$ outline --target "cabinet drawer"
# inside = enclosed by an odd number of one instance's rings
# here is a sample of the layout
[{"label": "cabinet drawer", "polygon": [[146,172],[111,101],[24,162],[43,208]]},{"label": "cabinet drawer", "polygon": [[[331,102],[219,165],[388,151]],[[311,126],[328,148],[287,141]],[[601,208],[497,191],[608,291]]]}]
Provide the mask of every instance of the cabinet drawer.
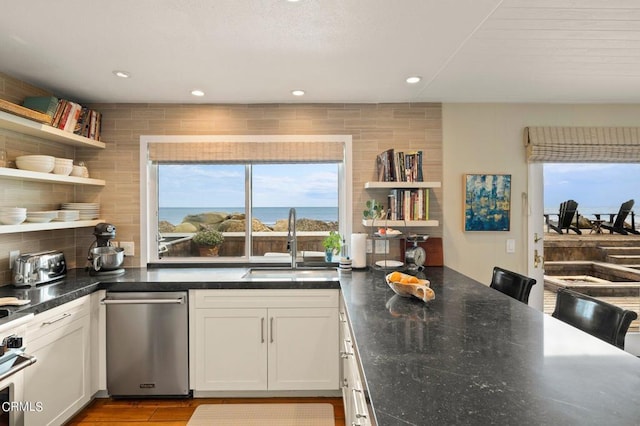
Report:
[{"label": "cabinet drawer", "polygon": [[318,307],[338,307],[339,293],[338,289],[280,290],[247,290],[224,289],[220,290],[194,290],[195,309],[208,308],[295,308]]},{"label": "cabinet drawer", "polygon": [[71,323],[75,320],[89,314],[90,310],[89,296],[85,296],[76,300],[67,303],[37,315],[33,319],[27,327],[26,336],[28,341],[32,341],[57,329],[60,327],[65,326]]}]

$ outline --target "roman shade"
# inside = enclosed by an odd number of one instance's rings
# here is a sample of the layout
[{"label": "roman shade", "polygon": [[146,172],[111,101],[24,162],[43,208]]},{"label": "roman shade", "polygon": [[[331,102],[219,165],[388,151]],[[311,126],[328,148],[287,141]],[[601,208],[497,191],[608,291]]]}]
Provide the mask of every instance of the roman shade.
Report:
[{"label": "roman shade", "polygon": [[244,142],[231,141],[227,142],[188,142],[180,143],[176,142],[154,143],[148,143],[148,159],[154,162],[165,163],[207,163],[216,162],[221,163],[247,162],[258,163],[267,162],[271,163],[278,162],[335,162],[342,161],[344,157],[344,144],[340,142],[311,142],[289,141],[275,142],[271,141],[265,142]]},{"label": "roman shade", "polygon": [[528,162],[612,162],[617,163],[640,162],[640,128],[636,127],[526,127],[524,133],[524,143],[526,147]]}]

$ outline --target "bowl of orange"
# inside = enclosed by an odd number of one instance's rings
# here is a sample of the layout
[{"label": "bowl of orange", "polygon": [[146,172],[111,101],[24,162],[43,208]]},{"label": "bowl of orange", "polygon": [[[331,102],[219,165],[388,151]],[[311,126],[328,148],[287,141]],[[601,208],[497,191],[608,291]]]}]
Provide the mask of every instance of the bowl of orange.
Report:
[{"label": "bowl of orange", "polygon": [[394,271],[385,276],[385,280],[391,289],[400,296],[405,297],[416,297],[426,302],[435,298],[435,292],[429,287],[430,283],[427,279],[420,279],[412,275],[402,273],[398,271]]}]

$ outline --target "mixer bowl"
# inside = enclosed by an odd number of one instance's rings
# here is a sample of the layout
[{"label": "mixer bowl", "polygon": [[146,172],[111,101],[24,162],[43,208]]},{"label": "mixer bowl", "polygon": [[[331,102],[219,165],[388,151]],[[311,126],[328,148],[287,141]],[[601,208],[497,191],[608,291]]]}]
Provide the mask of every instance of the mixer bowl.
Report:
[{"label": "mixer bowl", "polygon": [[113,270],[117,269],[122,265],[124,258],[124,248],[106,246],[104,247],[95,247],[91,249],[90,254],[93,268],[96,272]]}]

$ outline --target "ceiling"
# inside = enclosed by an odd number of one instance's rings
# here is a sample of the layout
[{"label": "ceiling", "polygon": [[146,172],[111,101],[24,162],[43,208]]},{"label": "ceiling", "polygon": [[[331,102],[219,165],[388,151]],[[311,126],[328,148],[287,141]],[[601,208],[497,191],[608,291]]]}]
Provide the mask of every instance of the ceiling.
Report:
[{"label": "ceiling", "polygon": [[[636,0],[298,0],[119,0],[97,1],[75,0],[25,0],[4,2],[0,19],[0,71],[79,102],[172,103],[479,102],[603,103],[640,103],[640,2]],[[423,81],[412,85],[405,82],[407,76],[420,75]],[[124,70],[132,74],[128,79],[115,77],[113,70]],[[292,89],[305,89],[305,96],[293,97]],[[206,94],[195,98],[190,92],[197,87]]]}]

